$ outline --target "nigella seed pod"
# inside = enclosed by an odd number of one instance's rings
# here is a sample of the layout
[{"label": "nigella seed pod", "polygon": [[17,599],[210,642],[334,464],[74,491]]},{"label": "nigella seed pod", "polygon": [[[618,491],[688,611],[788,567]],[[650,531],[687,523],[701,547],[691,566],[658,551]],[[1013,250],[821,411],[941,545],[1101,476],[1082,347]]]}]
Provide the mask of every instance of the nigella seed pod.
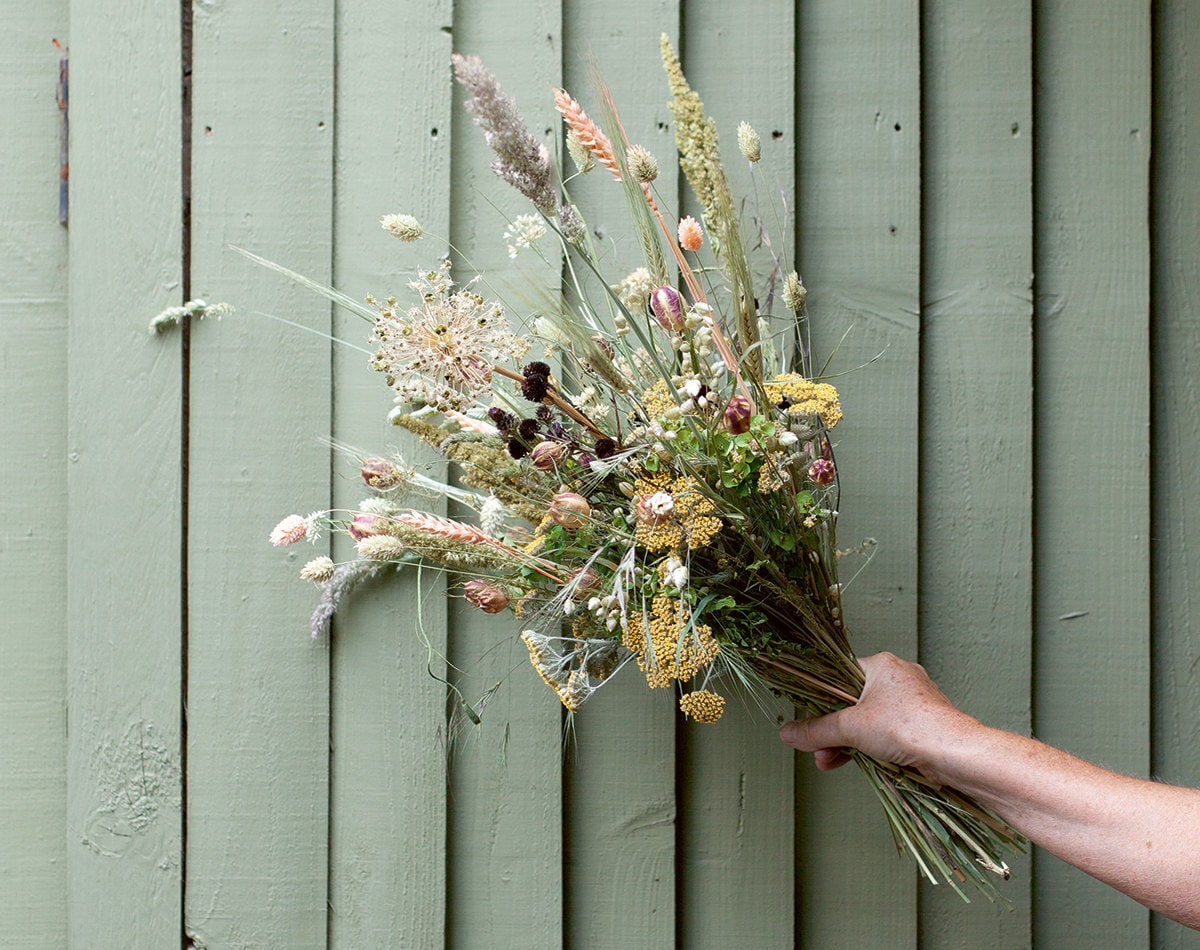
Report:
[{"label": "nigella seed pod", "polygon": [[577,600],[590,595],[600,590],[602,585],[602,580],[599,574],[590,568],[585,569],[579,569],[572,573],[571,577],[575,584],[572,596]]},{"label": "nigella seed pod", "polygon": [[677,332],[683,329],[684,321],[682,298],[678,291],[668,285],[663,285],[654,292],[650,299],[650,305],[656,321],[663,329],[673,332]]},{"label": "nigella seed pod", "polygon": [[464,588],[464,597],[470,604],[486,613],[493,614],[503,611],[510,604],[510,598],[506,590],[499,586],[480,579],[474,579],[467,582]]},{"label": "nigella seed pod", "polygon": [[748,431],[750,427],[751,415],[751,403],[745,395],[740,393],[733,396],[726,408],[724,415],[724,425],[726,430],[732,434],[740,434]]},{"label": "nigella seed pod", "polygon": [[385,491],[395,487],[403,480],[400,470],[387,459],[380,457],[371,457],[363,460],[360,470],[361,477],[368,486],[381,491]]},{"label": "nigella seed pod", "polygon": [[808,478],[818,485],[825,486],[830,484],[834,481],[835,475],[835,468],[833,462],[824,458],[819,458],[812,462],[807,471]]},{"label": "nigella seed pod", "polygon": [[552,521],[569,531],[574,531],[583,526],[591,513],[590,505],[585,497],[577,493],[564,491],[555,494],[552,498],[548,513]]},{"label": "nigella seed pod", "polygon": [[390,524],[387,519],[375,514],[361,512],[356,514],[348,526],[347,531],[355,541],[360,541],[365,538],[386,533]]},{"label": "nigella seed pod", "polygon": [[535,468],[544,471],[552,469],[558,462],[562,460],[566,452],[566,447],[561,443],[550,441],[542,441],[533,447],[530,453],[530,457]]}]

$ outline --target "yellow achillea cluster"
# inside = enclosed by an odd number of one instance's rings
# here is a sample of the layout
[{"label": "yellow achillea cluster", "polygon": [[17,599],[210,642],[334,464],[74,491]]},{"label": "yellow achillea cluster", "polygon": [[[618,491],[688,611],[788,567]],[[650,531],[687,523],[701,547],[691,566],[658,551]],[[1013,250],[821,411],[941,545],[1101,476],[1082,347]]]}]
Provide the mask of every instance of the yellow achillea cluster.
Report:
[{"label": "yellow achillea cluster", "polygon": [[758,473],[757,490],[760,494],[769,494],[782,488],[785,457],[782,452],[774,452],[765,460]]},{"label": "yellow achillea cluster", "polygon": [[679,702],[679,707],[685,715],[700,723],[714,723],[721,718],[726,702],[725,698],[714,692],[707,690],[698,690],[682,696]]},{"label": "yellow achillea cluster", "polygon": [[688,682],[702,669],[713,661],[721,650],[708,624],[694,624],[689,631],[691,612],[685,601],[659,596],[651,601],[649,617],[639,611],[630,612],[622,643],[633,653],[651,688],[666,687],[673,681]]},{"label": "yellow achillea cluster", "polygon": [[649,420],[657,420],[676,408],[677,404],[666,382],[660,379],[642,394],[642,403],[645,413]]},{"label": "yellow achillea cluster", "polygon": [[655,522],[639,521],[635,529],[635,542],[650,552],[676,551],[685,547],[697,549],[708,546],[720,531],[721,521],[711,500],[701,493],[693,479],[686,477],[674,477],[669,472],[645,473],[634,481],[634,498],[648,498],[664,492],[672,501],[670,512]]},{"label": "yellow achillea cluster", "polygon": [[843,418],[837,391],[832,385],[813,381],[797,374],[782,374],[763,384],[765,391],[772,403],[780,406],[790,415],[819,415],[824,425],[829,428],[833,427]]}]

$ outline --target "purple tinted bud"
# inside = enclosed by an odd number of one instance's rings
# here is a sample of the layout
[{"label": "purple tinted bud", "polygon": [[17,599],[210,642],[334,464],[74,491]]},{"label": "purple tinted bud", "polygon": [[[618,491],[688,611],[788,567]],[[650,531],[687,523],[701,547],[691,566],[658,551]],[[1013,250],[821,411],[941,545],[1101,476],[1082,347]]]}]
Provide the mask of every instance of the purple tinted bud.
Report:
[{"label": "purple tinted bud", "polygon": [[654,292],[650,300],[651,309],[658,324],[665,330],[676,332],[682,330],[684,325],[682,301],[681,295],[672,287],[668,285],[663,285]]}]

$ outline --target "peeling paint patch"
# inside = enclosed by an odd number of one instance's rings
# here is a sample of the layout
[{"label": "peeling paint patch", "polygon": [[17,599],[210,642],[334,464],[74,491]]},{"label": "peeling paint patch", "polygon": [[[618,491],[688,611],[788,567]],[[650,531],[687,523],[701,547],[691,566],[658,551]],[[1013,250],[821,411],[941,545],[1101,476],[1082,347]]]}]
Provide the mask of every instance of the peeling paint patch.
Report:
[{"label": "peeling paint patch", "polygon": [[[93,753],[92,771],[97,777],[97,804],[84,832],[83,844],[100,855],[118,857],[124,854],[136,840],[147,835],[156,826],[162,810],[177,811],[181,804],[181,772],[175,751],[160,740],[156,726],[152,722],[134,721],[119,739],[105,740]],[[168,869],[172,862],[164,857]]]}]

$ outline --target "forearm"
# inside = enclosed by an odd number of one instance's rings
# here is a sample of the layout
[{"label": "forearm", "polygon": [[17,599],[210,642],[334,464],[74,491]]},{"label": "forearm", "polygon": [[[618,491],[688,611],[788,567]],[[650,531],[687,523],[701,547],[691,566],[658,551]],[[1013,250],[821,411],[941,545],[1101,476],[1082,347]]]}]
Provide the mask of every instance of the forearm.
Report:
[{"label": "forearm", "polygon": [[1194,869],[1200,850],[1200,792],[1114,774],[1034,740],[989,728],[963,715],[951,733],[923,765],[936,778],[976,797],[1041,847],[1148,906],[1192,927],[1200,928],[1200,876]]}]

